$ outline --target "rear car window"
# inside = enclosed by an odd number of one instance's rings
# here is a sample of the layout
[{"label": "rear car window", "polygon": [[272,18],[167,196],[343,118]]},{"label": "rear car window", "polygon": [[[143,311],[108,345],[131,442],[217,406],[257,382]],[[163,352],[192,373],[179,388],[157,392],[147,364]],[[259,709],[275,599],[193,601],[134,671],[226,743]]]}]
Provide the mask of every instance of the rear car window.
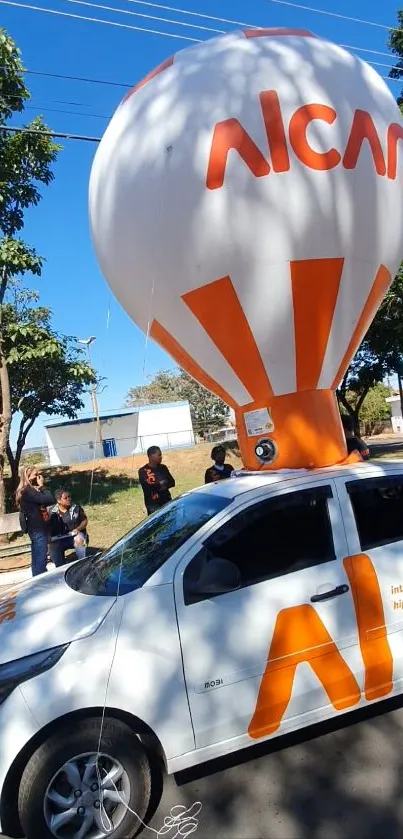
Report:
[{"label": "rear car window", "polygon": [[403,476],[388,477],[351,481],[345,485],[350,498],[356,522],[360,543],[362,551],[398,541],[403,540]]}]

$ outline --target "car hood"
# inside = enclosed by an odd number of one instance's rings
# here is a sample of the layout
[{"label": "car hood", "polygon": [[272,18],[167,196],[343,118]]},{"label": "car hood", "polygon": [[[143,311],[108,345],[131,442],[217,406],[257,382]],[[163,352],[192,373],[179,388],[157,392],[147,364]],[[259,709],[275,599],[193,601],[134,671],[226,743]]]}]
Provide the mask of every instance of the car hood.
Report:
[{"label": "car hood", "polygon": [[115,597],[100,597],[82,594],[70,588],[65,581],[65,569],[38,576],[32,580],[11,587],[0,593],[0,664],[46,649],[89,636],[96,631],[114,604]]}]

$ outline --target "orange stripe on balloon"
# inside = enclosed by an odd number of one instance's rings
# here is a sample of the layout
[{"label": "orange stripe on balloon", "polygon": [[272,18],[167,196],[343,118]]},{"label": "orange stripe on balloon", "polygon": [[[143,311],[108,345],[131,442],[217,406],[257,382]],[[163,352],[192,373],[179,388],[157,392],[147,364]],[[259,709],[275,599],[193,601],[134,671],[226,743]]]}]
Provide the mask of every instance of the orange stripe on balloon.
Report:
[{"label": "orange stripe on balloon", "polygon": [[258,738],[274,733],[278,729],[291,698],[296,668],[301,662],[308,662],[322,686],[333,706],[338,712],[356,704],[360,698],[360,690],[355,678],[340,653],[315,609],[308,604],[283,609],[278,613],[265,672],[261,682],[255,710],[248,728],[249,737]]},{"label": "orange stripe on balloon", "polygon": [[155,342],[160,346],[185,370],[196,380],[208,390],[212,391],[231,407],[235,408],[236,404],[231,396],[195,362],[182,346],[175,339],[158,321],[154,320],[151,326],[150,335]]},{"label": "orange stripe on balloon", "polygon": [[273,394],[267,374],[252,332],[230,277],[227,276],[185,294],[182,298],[245,387],[254,399],[271,398]]},{"label": "orange stripe on balloon", "polygon": [[291,277],[294,311],[294,318],[296,357],[297,390],[314,390],[317,386],[327,346],[339,289],[344,262],[342,258],[291,261]]},{"label": "orange stripe on balloon", "polygon": [[382,599],[377,574],[369,556],[365,554],[359,554],[354,556],[346,557],[343,562],[351,586],[358,628],[360,648],[365,668],[365,696],[367,700],[375,700],[387,695],[391,692],[393,685],[393,659],[388,640]]},{"label": "orange stripe on balloon", "polygon": [[166,69],[173,65],[174,61],[174,57],[170,57],[163,62],[148,74],[130,90],[122,100],[122,105],[130,97],[149,82],[151,80],[160,74]]},{"label": "orange stripe on balloon", "polygon": [[348,346],[334,380],[332,387],[333,390],[339,385],[346,371],[351,359],[355,354],[362,341],[387,290],[391,282],[391,274],[385,266],[381,265],[377,273],[376,277]]},{"label": "orange stripe on balloon", "polygon": [[253,29],[243,30],[243,33],[247,39],[269,36],[280,36],[278,37],[288,36],[317,37],[309,31],[305,30],[286,28],[279,28]]}]

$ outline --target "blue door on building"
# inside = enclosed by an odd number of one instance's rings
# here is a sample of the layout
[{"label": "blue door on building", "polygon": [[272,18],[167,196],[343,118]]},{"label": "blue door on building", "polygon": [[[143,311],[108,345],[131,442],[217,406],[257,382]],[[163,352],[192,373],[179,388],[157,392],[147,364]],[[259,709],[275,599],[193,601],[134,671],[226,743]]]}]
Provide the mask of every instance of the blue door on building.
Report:
[{"label": "blue door on building", "polygon": [[116,442],[114,438],[103,440],[103,452],[105,458],[117,456]]}]

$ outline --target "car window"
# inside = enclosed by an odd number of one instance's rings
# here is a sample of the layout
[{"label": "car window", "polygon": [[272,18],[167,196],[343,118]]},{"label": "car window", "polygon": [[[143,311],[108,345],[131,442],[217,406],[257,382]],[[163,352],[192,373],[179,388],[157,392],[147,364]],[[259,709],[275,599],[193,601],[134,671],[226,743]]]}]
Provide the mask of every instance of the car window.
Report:
[{"label": "car window", "polygon": [[380,478],[350,481],[345,485],[349,494],[356,522],[360,543],[362,550],[367,550],[390,543],[403,540],[403,477]]},{"label": "car window", "polygon": [[[332,530],[328,507],[328,498],[332,496],[331,486],[326,486],[313,489],[289,493],[255,504],[238,514],[206,540],[204,546],[208,556],[219,557],[235,563],[240,571],[242,587],[274,578],[335,559]],[[186,595],[186,585],[191,591],[206,553],[200,553],[188,566],[184,575],[185,602],[190,602]],[[191,601],[195,602],[192,594]]]},{"label": "car window", "polygon": [[98,558],[87,559],[75,565],[67,572],[66,581],[74,589],[83,593],[107,596],[126,593],[142,586],[186,540],[231,502],[232,498],[226,498],[210,493],[192,492],[170,503],[139,525]]}]

